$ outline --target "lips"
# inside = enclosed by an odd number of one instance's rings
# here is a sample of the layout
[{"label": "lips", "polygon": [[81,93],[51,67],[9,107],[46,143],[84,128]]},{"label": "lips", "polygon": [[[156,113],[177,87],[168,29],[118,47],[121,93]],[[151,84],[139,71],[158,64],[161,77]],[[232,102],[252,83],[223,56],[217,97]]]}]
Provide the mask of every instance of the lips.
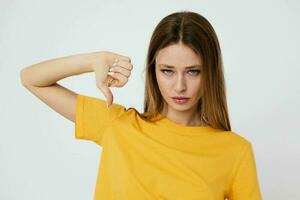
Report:
[{"label": "lips", "polygon": [[173,101],[177,104],[181,105],[186,104],[189,100],[191,98],[183,97],[172,97]]},{"label": "lips", "polygon": [[187,97],[171,97],[174,99],[182,100],[186,99],[190,99]]}]

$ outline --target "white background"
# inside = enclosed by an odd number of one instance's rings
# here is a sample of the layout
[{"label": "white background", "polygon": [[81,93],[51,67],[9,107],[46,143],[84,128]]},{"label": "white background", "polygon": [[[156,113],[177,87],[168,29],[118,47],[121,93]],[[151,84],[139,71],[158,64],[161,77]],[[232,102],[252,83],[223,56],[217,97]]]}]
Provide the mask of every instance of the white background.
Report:
[{"label": "white background", "polygon": [[[223,54],[229,111],[233,131],[248,139],[253,145],[260,184],[263,198],[275,200],[279,199],[292,200],[300,199],[299,178],[300,161],[299,100],[300,93],[299,80],[300,68],[299,63],[300,5],[298,0],[232,1],[169,1],[130,1],[102,0],[76,1],[0,0],[0,88],[1,94],[0,103],[0,200],[37,200],[70,199],[74,200],[93,199],[99,161],[102,149],[94,143],[82,140],[76,140],[74,136],[74,124],[55,112],[21,85],[19,73],[22,68],[44,60],[80,53],[107,50],[130,57],[134,66],[130,81],[122,88],[113,88],[114,102],[143,111],[143,105],[145,60],[151,34],[158,22],[167,15],[176,11],[188,10],[200,13],[210,21],[217,33]],[[59,83],[78,93],[104,98],[104,96],[96,86],[93,72],[62,79]]]}]

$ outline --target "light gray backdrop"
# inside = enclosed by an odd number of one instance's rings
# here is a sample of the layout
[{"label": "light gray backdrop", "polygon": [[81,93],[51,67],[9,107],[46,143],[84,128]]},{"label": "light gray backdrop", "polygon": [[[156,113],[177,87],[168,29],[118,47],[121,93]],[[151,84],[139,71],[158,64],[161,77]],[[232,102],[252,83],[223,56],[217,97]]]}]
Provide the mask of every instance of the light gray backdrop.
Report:
[{"label": "light gray backdrop", "polygon": [[[214,27],[220,40],[225,67],[229,112],[233,130],[252,142],[255,154],[259,179],[264,199],[280,200],[278,199],[293,200],[300,199],[299,180],[300,159],[299,100],[300,90],[298,77],[300,73],[299,62],[299,18],[300,8],[298,0],[288,0],[218,1],[214,0],[204,1],[163,1],[159,0],[145,1],[111,0],[69,1],[0,0],[0,7],[0,88],[1,94],[0,103],[0,200],[24,199],[29,200],[59,200],[70,199],[75,200],[92,199],[102,149],[92,142],[74,139],[74,124],[55,112],[21,85],[19,73],[22,68],[47,59],[91,51],[107,50],[131,57],[134,68],[129,82],[122,88],[112,88],[116,103],[120,103],[128,107],[134,106],[141,112],[143,106],[145,58],[151,34],[157,23],[165,16],[176,11],[189,10],[198,12],[206,17]],[[96,86],[93,72],[81,75],[67,78],[58,82],[78,93],[104,98],[104,96]]]}]

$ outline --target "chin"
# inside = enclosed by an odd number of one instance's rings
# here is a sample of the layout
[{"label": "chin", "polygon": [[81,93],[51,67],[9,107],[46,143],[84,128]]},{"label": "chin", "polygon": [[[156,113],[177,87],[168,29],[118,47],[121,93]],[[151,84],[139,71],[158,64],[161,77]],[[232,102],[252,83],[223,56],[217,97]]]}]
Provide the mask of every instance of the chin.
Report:
[{"label": "chin", "polygon": [[182,105],[178,104],[177,104],[173,102],[171,102],[170,104],[169,102],[169,107],[170,107],[174,110],[181,111],[185,111],[191,109],[192,107],[191,103],[181,104]]}]

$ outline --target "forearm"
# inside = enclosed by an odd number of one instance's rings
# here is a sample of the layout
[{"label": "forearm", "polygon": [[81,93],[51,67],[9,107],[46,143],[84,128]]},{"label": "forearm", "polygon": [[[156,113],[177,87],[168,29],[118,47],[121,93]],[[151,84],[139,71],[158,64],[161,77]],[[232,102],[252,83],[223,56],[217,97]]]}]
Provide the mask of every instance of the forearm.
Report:
[{"label": "forearm", "polygon": [[95,56],[95,53],[92,54],[88,53],[80,54],[62,57],[44,61],[30,66],[22,69],[21,74],[21,80],[23,85],[30,85],[43,87],[44,86],[48,86],[53,84],[60,80],[70,76],[77,75],[88,72],[92,72],[91,63],[92,56]]}]

